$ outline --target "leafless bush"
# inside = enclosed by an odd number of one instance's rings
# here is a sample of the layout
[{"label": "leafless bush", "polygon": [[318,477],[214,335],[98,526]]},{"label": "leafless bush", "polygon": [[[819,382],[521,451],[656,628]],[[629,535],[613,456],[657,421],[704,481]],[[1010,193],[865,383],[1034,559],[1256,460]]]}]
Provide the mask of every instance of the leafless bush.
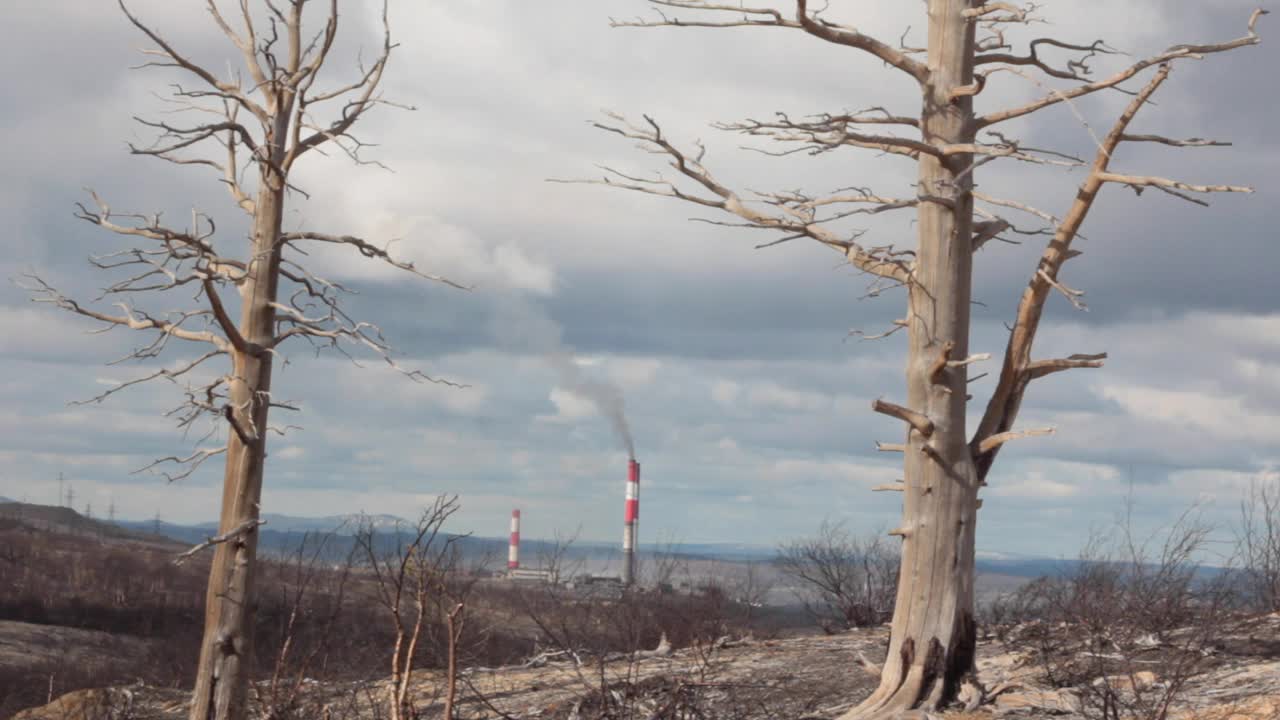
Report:
[{"label": "leafless bush", "polygon": [[337,627],[343,618],[346,596],[355,554],[353,548],[337,559],[332,556],[335,532],[319,534],[305,533],[296,547],[276,561],[264,563],[258,622],[276,632],[270,677],[261,690],[258,700],[264,720],[280,720],[315,717],[319,710],[309,705],[303,691],[311,674],[327,665]]},{"label": "leafless bush", "polygon": [[1000,642],[1008,644],[1012,638],[1012,633],[1018,628],[1044,619],[1048,615],[1046,598],[1050,595],[1046,586],[1057,581],[1048,577],[1040,577],[1011,592],[1002,593],[981,604],[978,608],[977,620],[982,632],[988,637],[994,635]]},{"label": "leafless bush", "polygon": [[575,674],[584,698],[598,691],[605,702],[609,700],[608,690],[618,680],[629,681],[629,671],[624,678],[612,677],[607,663],[608,656],[620,647],[632,652],[639,648],[638,634],[625,601],[626,593],[609,588],[585,587],[578,591],[550,584],[521,588],[518,594],[524,613],[536,630],[532,655],[524,664],[535,668],[552,662],[564,662]]},{"label": "leafless bush", "polygon": [[1110,533],[1094,533],[1075,564],[1058,578],[1045,578],[1022,589],[1012,607],[1040,617],[1013,630],[1009,641],[1031,646],[1050,684],[1077,689],[1085,716],[1102,720],[1164,720],[1188,681],[1204,670],[1215,638],[1228,631],[1233,621],[1231,575],[1225,570],[1201,566],[1210,548],[1211,528],[1193,507],[1167,528],[1139,539],[1127,514]]},{"label": "leafless bush", "polygon": [[777,560],[780,570],[801,584],[800,596],[806,608],[825,632],[832,633],[852,627],[861,627],[883,623],[891,616],[897,589],[899,553],[895,545],[885,541],[883,533],[872,533],[860,538],[851,534],[843,524],[823,520],[816,536],[793,541],[780,546]]},{"label": "leafless bush", "polygon": [[[676,552],[647,557],[648,579],[662,578],[655,588],[569,588],[546,585],[525,588],[520,595],[526,615],[536,630],[535,652],[526,664],[564,663],[576,676],[580,687],[574,718],[609,719],[711,717],[692,713],[706,689],[712,687],[718,665],[716,654],[734,639],[751,633],[740,621],[749,614],[727,588],[715,579],[682,583],[683,590],[675,590],[673,582],[683,563]],[[678,649],[689,649],[695,661],[692,676],[679,680],[641,680],[637,664],[645,658],[666,656]]]},{"label": "leafless bush", "polygon": [[538,567],[548,572],[549,581],[553,584],[558,584],[581,573],[585,565],[585,561],[580,559],[570,561],[569,556],[570,550],[579,537],[581,530],[580,524],[572,533],[566,535],[559,530],[555,531],[551,542],[541,543],[537,552]]},{"label": "leafless bush", "polygon": [[446,718],[450,718],[457,669],[456,654],[462,623],[463,604],[451,602],[459,592],[453,576],[461,561],[456,542],[460,537],[443,533],[443,525],[459,508],[456,496],[441,496],[419,516],[417,524],[405,531],[399,527],[390,539],[383,539],[370,521],[362,522],[355,539],[357,550],[374,578],[377,601],[386,610],[394,636],[387,706],[390,720],[408,720],[418,717],[418,710],[410,693],[413,668],[422,644],[444,620],[448,675],[446,681]]},{"label": "leafless bush", "polygon": [[604,691],[587,695],[574,704],[568,717],[577,720],[755,720],[761,718],[787,718],[797,720],[817,720],[825,716],[807,713],[817,710],[815,700],[804,692],[783,692],[769,684],[726,680],[711,674],[694,677],[655,675],[628,684],[618,683]]},{"label": "leafless bush", "polygon": [[774,581],[766,576],[765,572],[757,562],[749,561],[744,564],[740,573],[725,582],[725,587],[734,603],[741,611],[742,615],[737,619],[739,624],[753,632],[757,630],[757,621],[761,614],[760,610],[766,607],[768,598],[775,586]]},{"label": "leafless bush", "polygon": [[1245,498],[1241,504],[1241,521],[1238,530],[1238,540],[1243,580],[1248,597],[1257,610],[1268,612],[1280,611],[1280,478],[1254,479]]}]

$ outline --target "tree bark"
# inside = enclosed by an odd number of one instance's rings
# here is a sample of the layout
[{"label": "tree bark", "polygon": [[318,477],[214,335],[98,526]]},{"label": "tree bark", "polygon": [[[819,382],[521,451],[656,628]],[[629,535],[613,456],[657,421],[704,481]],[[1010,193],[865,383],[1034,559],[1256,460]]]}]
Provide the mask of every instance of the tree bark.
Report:
[{"label": "tree bark", "polygon": [[[272,346],[276,330],[276,303],[282,245],[280,241],[286,180],[281,169],[290,116],[290,103],[282,100],[275,110],[270,147],[272,162],[263,164],[253,220],[252,256],[241,291],[242,304],[239,331],[246,347],[233,352],[233,375],[229,386],[228,437],[219,533],[258,520],[264,468],[272,370],[272,354],[262,349]],[[242,720],[247,717],[247,694],[253,646],[254,585],[258,534],[256,529],[216,546],[207,590],[204,633],[189,720]]]},{"label": "tree bark", "polygon": [[[973,666],[975,640],[973,578],[978,481],[966,436],[966,364],[946,364],[968,356],[972,267],[972,155],[952,155],[942,158],[921,152],[919,163],[918,245],[914,275],[908,282],[907,408],[929,422],[909,424],[904,459],[903,525],[894,533],[902,536],[902,560],[888,652],[878,689],[845,718],[892,717],[911,709],[933,709],[951,700]],[[924,141],[937,145],[972,143],[976,134],[971,96],[961,94],[953,100],[953,90],[973,83],[974,27],[961,13],[970,5],[966,0],[929,0],[928,77],[925,83],[921,124]]]}]

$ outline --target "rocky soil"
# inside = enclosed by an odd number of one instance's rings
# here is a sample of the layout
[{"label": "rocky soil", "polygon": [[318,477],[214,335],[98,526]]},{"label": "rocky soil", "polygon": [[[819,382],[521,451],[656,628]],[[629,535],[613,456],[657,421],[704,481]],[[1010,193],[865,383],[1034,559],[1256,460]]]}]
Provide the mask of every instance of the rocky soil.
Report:
[{"label": "rocky soil", "polygon": [[[885,629],[777,640],[725,640],[712,647],[653,652],[595,660],[558,655],[540,657],[522,666],[467,669],[461,684],[459,718],[499,718],[525,720],[589,720],[593,718],[704,718],[708,720],[833,719],[871,692],[875,679],[864,668],[866,658],[879,658],[887,641]],[[1044,656],[1019,645],[1016,631],[1002,641],[986,637],[979,647],[979,673],[986,692],[981,704],[943,714],[944,719],[1052,718],[1090,720],[1101,715],[1089,699],[1100,683],[1110,683],[1123,696],[1163,697],[1172,680],[1160,674],[1169,668],[1167,651],[1156,640],[1130,658],[1127,673],[1087,679],[1079,686],[1053,687],[1046,679]],[[1280,720],[1280,613],[1252,620],[1216,639],[1170,708],[1170,720]],[[14,720],[174,720],[185,717],[185,693],[139,686],[72,693],[47,707],[20,712]],[[343,684],[307,683],[294,713],[285,718],[325,718],[329,720],[374,720],[385,716],[373,708],[385,691],[385,683]],[[423,717],[438,717],[442,683],[438,673],[422,672],[414,676],[413,696]],[[1066,656],[1079,651],[1068,636],[1060,639],[1060,653]],[[258,687],[256,717],[266,717],[261,706],[268,690]]]}]

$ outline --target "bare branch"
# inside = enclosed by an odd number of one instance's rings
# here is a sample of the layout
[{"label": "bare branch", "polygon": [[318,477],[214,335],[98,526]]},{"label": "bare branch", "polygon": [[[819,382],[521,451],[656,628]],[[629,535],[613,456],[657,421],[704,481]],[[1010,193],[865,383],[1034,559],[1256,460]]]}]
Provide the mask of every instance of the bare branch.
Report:
[{"label": "bare branch", "polygon": [[872,402],[872,409],[876,412],[881,413],[900,420],[906,423],[926,438],[932,435],[934,428],[934,423],[928,417],[923,414],[895,404],[877,399]]},{"label": "bare branch", "polygon": [[176,482],[190,477],[204,462],[212,457],[224,454],[226,450],[226,445],[215,448],[202,448],[185,457],[171,456],[160,458],[133,472],[135,474],[152,471],[156,467],[165,463],[172,463],[179,466],[183,469],[175,473],[163,472],[159,473],[170,483]]},{"label": "bare branch", "polygon": [[93,403],[100,403],[107,398],[127,388],[148,382],[155,379],[162,378],[173,381],[195,369],[209,359],[227,354],[224,350],[213,350],[189,362],[185,363],[174,369],[163,368],[150,373],[118,384],[98,395],[87,400],[73,401],[72,405],[83,405]]},{"label": "bare branch", "polygon": [[90,194],[99,208],[99,212],[91,212],[81,204],[77,204],[76,217],[121,235],[135,236],[157,241],[168,247],[175,244],[200,256],[207,256],[215,261],[219,259],[213,247],[208,241],[208,237],[212,235],[212,228],[207,235],[200,235],[198,228],[188,232],[174,230],[160,225],[158,215],[148,217],[137,214],[132,214],[125,216],[140,221],[142,225],[134,226],[119,225],[111,220],[114,216],[110,208],[94,191],[90,190]]},{"label": "bare branch", "polygon": [[213,282],[210,278],[204,278],[203,283],[204,292],[212,309],[215,318],[230,342],[236,351],[256,356],[262,352],[262,348],[256,344],[251,344],[245,340],[224,308]]},{"label": "bare branch", "polygon": [[336,38],[338,22],[338,0],[330,0],[330,6],[324,29],[312,42],[302,55],[311,57],[310,61],[300,67],[291,80],[304,94],[310,88],[319,69],[327,58]]},{"label": "bare branch", "polygon": [[931,384],[941,384],[945,382],[945,378],[943,375],[944,370],[948,367],[951,353],[954,351],[955,343],[952,341],[946,341],[942,346],[937,356],[931,365],[928,375]]},{"label": "bare branch", "polygon": [[973,191],[974,198],[990,204],[1018,210],[1025,213],[1033,215],[1047,222],[1052,226],[1056,226],[1061,222],[1056,216],[1021,202],[994,197],[978,191]]},{"label": "bare branch", "polygon": [[[1063,42],[1052,38],[1038,38],[1030,41],[1028,54],[1023,56],[993,52],[982,54],[975,58],[975,65],[979,66],[998,63],[1007,66],[1033,66],[1049,76],[1061,79],[1076,80],[1084,80],[1092,73],[1088,62],[1097,55],[1119,53],[1100,40],[1088,45],[1082,45]],[[1042,45],[1083,53],[1078,57],[1067,61],[1065,68],[1054,67],[1043,61],[1039,56],[1038,49]]]},{"label": "bare branch", "polygon": [[988,242],[1012,227],[1011,223],[1002,219],[975,223],[973,224],[974,234],[971,241],[971,249],[976,252]]},{"label": "bare branch", "polygon": [[229,531],[225,533],[211,537],[179,555],[174,559],[174,563],[180,565],[202,550],[212,546],[238,540],[243,536],[255,531],[257,527],[266,524],[265,520],[255,518],[248,520]]},{"label": "bare branch", "polygon": [[798,23],[785,19],[778,10],[767,8],[750,8],[743,6],[724,5],[709,3],[704,0],[649,0],[655,5],[676,8],[714,11],[719,10],[728,11],[742,15],[744,19],[737,21],[687,21],[676,18],[669,18],[659,12],[659,20],[611,21],[612,27],[637,27],[641,28],[662,27],[727,27],[760,26],[799,27]]},{"label": "bare branch", "polygon": [[820,18],[818,12],[809,14],[807,0],[796,0],[796,15],[794,20],[784,17],[779,10],[768,8],[752,8],[739,5],[714,3],[703,0],[649,0],[654,6],[703,11],[721,11],[741,16],[741,19],[720,21],[685,20],[660,14],[657,20],[613,21],[611,26],[648,28],[657,27],[782,27],[799,29],[829,42],[861,50],[910,75],[920,83],[924,83],[928,76],[928,69],[924,64],[911,58],[907,53],[859,31],[855,27],[833,23]]},{"label": "bare branch", "polygon": [[[1074,255],[1071,244],[1088,215],[1099,192],[1105,184],[1103,177],[1107,173],[1110,161],[1132,121],[1170,74],[1171,64],[1162,64],[1151,79],[1126,107],[1100,145],[1089,175],[1064,219],[1057,224],[1053,237],[1044,250],[1035,273],[1019,301],[1015,323],[1011,329],[999,378],[970,444],[980,480],[985,478],[999,449],[999,444],[981,451],[983,440],[1011,430],[1032,372],[1030,356],[1048,293],[1056,288],[1079,308],[1079,292],[1059,283],[1058,274],[1064,263]],[[1095,362],[1103,358],[1079,358],[1080,362]],[[1036,372],[1042,375],[1046,366],[1039,366]]]},{"label": "bare branch", "polygon": [[1055,433],[1055,428],[1051,427],[1032,429],[1021,431],[1008,431],[990,436],[982,440],[978,446],[978,453],[986,453],[1007,442],[1018,438],[1049,435]]},{"label": "bare branch", "polygon": [[[165,157],[175,151],[193,146],[224,131],[235,137],[256,155],[259,149],[248,129],[233,120],[188,127],[178,127],[163,122],[147,120],[136,116],[135,121],[142,125],[163,131],[161,138],[152,148],[142,148],[129,144],[130,149],[133,154]],[[209,160],[190,161],[217,166]],[[167,144],[163,141],[173,138]]]},{"label": "bare branch", "polygon": [[1201,45],[1178,45],[1152,57],[1144,59],[1107,78],[1061,91],[1055,91],[1038,100],[1023,106],[993,113],[977,118],[978,127],[985,127],[1029,114],[1053,105],[1117,86],[1148,68],[1181,59],[1200,59],[1206,55],[1225,52],[1247,46],[1259,44],[1261,40],[1256,31],[1256,22],[1262,16],[1269,12],[1260,8],[1253,12],[1248,23],[1248,33],[1244,36],[1224,43]]},{"label": "bare branch", "polygon": [[[179,53],[156,32],[144,24],[131,13],[123,0],[117,0],[119,6],[131,23],[160,47],[161,51],[153,53],[168,58],[171,62],[162,65],[178,67],[195,75],[226,97],[238,103],[265,124],[269,116],[267,110],[251,99],[243,89],[238,86],[218,80],[212,73],[188,59]],[[147,63],[158,65],[162,63]]]},{"label": "bare branch", "polygon": [[1173,139],[1157,135],[1143,134],[1135,135],[1126,133],[1121,136],[1122,141],[1129,142],[1150,142],[1163,144],[1175,147],[1231,147],[1231,142],[1218,141],[1199,138],[1192,138],[1184,140]]},{"label": "bare branch", "polygon": [[241,8],[247,37],[243,38],[231,28],[220,12],[214,0],[207,0],[207,8],[218,26],[222,31],[241,51],[246,64],[257,87],[264,87],[268,85],[268,80],[258,59],[256,51],[256,37],[247,3],[241,0]]},{"label": "bare branch", "polygon": [[949,360],[946,364],[948,368],[961,367],[978,362],[989,360],[991,357],[991,353],[979,353],[960,360]]},{"label": "bare branch", "polygon": [[414,263],[397,260],[389,252],[392,243],[389,242],[385,248],[380,248],[358,237],[347,235],[338,235],[308,231],[282,233],[280,241],[288,243],[305,240],[350,246],[354,248],[367,258],[379,259],[390,265],[428,280],[436,281],[457,289],[470,290],[471,288],[457,283],[445,277],[425,273],[417,269]]},{"label": "bare branch", "polygon": [[1101,181],[1127,185],[1137,190],[1146,187],[1153,187],[1199,193],[1213,193],[1220,192],[1249,194],[1254,192],[1253,188],[1245,186],[1217,185],[1194,185],[1160,177],[1125,175],[1106,172],[1100,172],[1095,176]]},{"label": "bare branch", "polygon": [[242,444],[248,447],[253,447],[257,445],[262,438],[251,429],[243,426],[236,414],[235,410],[230,403],[222,407],[223,415],[230,427]]},{"label": "bare branch", "polygon": [[885,332],[873,335],[868,335],[859,329],[850,330],[849,335],[856,335],[860,336],[860,340],[877,340],[886,338],[908,327],[909,323],[904,319],[898,319],[893,321],[893,327]]},{"label": "bare branch", "polygon": [[1027,8],[1020,8],[1007,2],[992,2],[962,11],[962,16],[969,20],[978,19],[1002,11],[1009,13],[1010,22],[1021,22],[1026,20],[1028,12]]},{"label": "bare branch", "polygon": [[789,239],[796,237],[808,237],[840,252],[853,265],[866,272],[903,283],[911,276],[909,264],[894,254],[891,248],[866,250],[853,239],[847,239],[822,226],[823,221],[814,215],[815,208],[827,203],[814,202],[796,195],[785,198],[779,195],[765,196],[782,214],[772,214],[760,211],[744,202],[738,194],[718,181],[702,163],[702,151],[693,157],[675,147],[665,138],[659,125],[650,116],[643,116],[648,127],[638,128],[619,115],[608,113],[619,125],[592,123],[597,128],[640,142],[644,149],[669,157],[671,167],[711,196],[686,192],[661,176],[654,179],[641,178],[604,167],[606,175],[599,180],[571,181],[598,184],[679,199],[706,207],[717,208],[746,221],[746,227],[782,232]]},{"label": "bare branch", "polygon": [[131,308],[123,303],[116,304],[124,314],[118,316],[106,314],[86,308],[74,300],[60,293],[37,276],[25,273],[24,277],[34,282],[35,286],[23,287],[34,294],[33,302],[50,303],[64,310],[114,326],[124,326],[137,330],[153,329],[159,331],[161,338],[174,337],[184,340],[211,344],[223,352],[228,352],[231,348],[225,339],[212,332],[186,330],[181,327],[181,322],[189,318],[190,314],[184,315],[176,322],[152,317],[145,313]]},{"label": "bare branch", "polygon": [[278,303],[269,303],[277,311],[279,324],[289,326],[281,332],[277,332],[271,344],[273,350],[294,337],[324,340],[328,346],[342,352],[358,366],[358,362],[344,351],[338,342],[345,340],[364,347],[376,353],[387,365],[416,382],[426,382],[464,389],[469,386],[430,376],[419,370],[412,370],[401,367],[393,356],[393,349],[377,325],[367,322],[354,322],[330,300],[325,303],[329,309],[325,316],[308,317],[294,307]]},{"label": "bare branch", "polygon": [[[302,154],[325,143],[349,136],[349,131],[358,119],[375,106],[389,104],[377,95],[385,69],[395,45],[391,41],[390,27],[387,14],[387,6],[384,0],[381,15],[383,30],[383,41],[380,55],[358,80],[347,86],[308,97],[299,97],[297,103],[297,114],[293,128],[294,139],[282,163],[288,169]],[[302,121],[306,107],[344,96],[354,92],[354,98],[347,101],[341,110],[340,117],[323,127],[316,127]],[[315,69],[298,68],[297,72],[306,74],[308,87],[311,79],[315,77]],[[304,126],[312,127],[315,132],[305,137],[300,137],[299,128]],[[328,51],[327,43],[317,57],[321,63]],[[336,7],[331,11],[330,22],[336,24]]]},{"label": "bare branch", "polygon": [[1099,368],[1103,366],[1103,362],[1107,357],[1107,352],[1097,354],[1074,354],[1064,359],[1053,359],[1033,361],[1026,366],[1026,374],[1031,379],[1039,378],[1054,373],[1070,369],[1083,368]]},{"label": "bare branch", "polygon": [[[237,159],[237,134],[233,131],[228,131],[226,138],[223,142],[226,148],[227,154],[226,162],[223,168],[223,181],[227,186],[229,192],[239,207],[252,217],[256,210],[256,203],[241,186],[239,178],[239,171]],[[234,123],[238,106],[228,106],[226,115]]]},{"label": "bare branch", "polygon": [[865,133],[857,129],[858,120],[848,116],[820,116],[808,121],[793,121],[784,113],[776,113],[778,120],[771,122],[756,121],[750,119],[735,123],[716,123],[718,129],[734,131],[749,135],[767,137],[780,142],[809,143],[812,152],[819,152],[844,145],[871,149],[916,159],[920,153],[941,157],[947,154],[944,149],[924,141],[890,135]]},{"label": "bare branch", "polygon": [[1077,310],[1087,311],[1087,307],[1079,298],[1085,294],[1084,291],[1074,289],[1067,286],[1052,276],[1043,269],[1039,269],[1037,275],[1049,285],[1060,292]]},{"label": "bare branch", "polygon": [[912,76],[917,82],[924,84],[929,79],[929,69],[925,64],[911,58],[903,52],[859,31],[855,28],[828,22],[808,13],[807,8],[807,0],[796,0],[797,10],[797,19],[806,32],[830,42],[856,48],[872,54],[892,66]]}]

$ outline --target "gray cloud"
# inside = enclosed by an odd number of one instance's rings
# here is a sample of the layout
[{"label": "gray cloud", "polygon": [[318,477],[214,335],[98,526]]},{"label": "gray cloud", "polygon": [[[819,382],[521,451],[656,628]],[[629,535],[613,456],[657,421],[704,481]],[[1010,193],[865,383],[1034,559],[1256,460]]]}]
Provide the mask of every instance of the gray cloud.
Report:
[{"label": "gray cloud", "polygon": [[[547,184],[545,179],[593,176],[596,162],[646,172],[653,159],[586,125],[603,108],[656,115],[679,141],[707,140],[709,166],[739,187],[828,189],[867,183],[886,193],[910,192],[912,167],[868,156],[774,159],[738,150],[740,139],[708,128],[711,121],[886,104],[905,113],[915,107],[908,84],[885,82],[878,64],[785,32],[609,31],[606,18],[646,12],[639,0],[603,0],[571,13],[534,4],[392,4],[403,51],[390,68],[391,95],[421,110],[377,114],[366,129],[396,173],[351,167],[340,158],[316,159],[300,177],[315,199],[294,204],[288,222],[384,237],[400,234],[414,259],[478,287],[467,295],[364,269],[341,255],[316,261],[360,290],[351,307],[383,325],[408,364],[473,385],[465,391],[414,385],[396,374],[292,349],[279,391],[303,402],[302,431],[273,444],[267,505],[288,512],[405,511],[434,491],[463,492],[469,524],[497,535],[512,504],[523,506],[531,534],[582,521],[590,537],[616,537],[625,461],[600,415],[566,416],[555,388],[569,383],[545,363],[529,317],[513,318],[512,307],[534,308],[596,378],[622,389],[646,468],[646,533],[666,529],[687,540],[772,540],[809,530],[828,512],[870,528],[892,521],[895,502],[865,489],[895,472],[894,460],[870,449],[900,429],[866,410],[870,399],[900,392],[902,338],[867,344],[846,339],[849,329],[879,330],[900,313],[900,295],[861,300],[867,284],[825,249],[795,244],[754,252],[755,234],[686,221],[696,209],[592,186]],[[1040,354],[1110,351],[1108,368],[1047,379],[1028,394],[1027,421],[1057,424],[1058,436],[1011,445],[994,474],[980,542],[999,547],[1051,522],[1055,532],[1036,535],[1044,552],[1070,552],[1082,528],[1109,515],[1132,465],[1139,498],[1157,514],[1196,499],[1195,478],[1230,512],[1233,482],[1277,464],[1280,442],[1256,429],[1280,414],[1280,387],[1274,383],[1280,311],[1273,288],[1279,147],[1267,119],[1277,114],[1273,44],[1179,68],[1143,130],[1234,139],[1236,147],[1188,152],[1146,147],[1115,159],[1126,170],[1166,173],[1190,181],[1251,183],[1260,189],[1252,198],[1217,197],[1211,210],[1109,187],[1085,231],[1084,256],[1068,268],[1068,281],[1088,291],[1086,315],[1053,298]],[[81,261],[115,242],[69,216],[85,185],[99,188],[115,205],[183,217],[196,206],[216,214],[224,241],[237,243],[244,226],[213,177],[128,157],[123,142],[142,137],[128,119],[140,108],[153,112],[167,74],[127,71],[140,40],[110,8],[70,13],[52,3],[21,2],[13,11],[0,79],[9,102],[0,114],[12,139],[0,195],[5,275],[32,267],[83,295],[104,284]],[[176,398],[165,387],[123,394],[102,407],[65,408],[131,372],[99,364],[123,352],[127,336],[81,336],[86,326],[30,306],[16,289],[0,291],[0,331],[21,341],[0,345],[0,401],[9,409],[0,454],[0,495],[37,497],[61,471],[132,516],[208,517],[220,472],[211,466],[179,487],[128,473],[150,459],[189,447],[157,414]],[[1134,52],[1239,34],[1248,5],[1150,1],[1130,3],[1106,30],[1109,42]],[[997,352],[1039,248],[992,245],[979,257],[974,350]],[[992,164],[978,178],[985,189],[1064,212],[1080,176],[1042,168]],[[203,13],[155,0],[137,6],[203,59],[228,55]],[[1090,136],[1065,108],[1026,130],[1028,141],[1090,154]],[[1051,7],[1063,33],[1086,39],[1101,0]],[[897,36],[917,7],[873,5],[860,23]],[[910,243],[913,229],[903,215],[863,224],[877,241]],[[981,99],[994,106],[1041,91],[1007,79]],[[1096,130],[1125,98],[1117,95],[1079,106]],[[57,21],[67,52],[49,54],[43,28]],[[351,58],[371,18],[351,12]]]}]

